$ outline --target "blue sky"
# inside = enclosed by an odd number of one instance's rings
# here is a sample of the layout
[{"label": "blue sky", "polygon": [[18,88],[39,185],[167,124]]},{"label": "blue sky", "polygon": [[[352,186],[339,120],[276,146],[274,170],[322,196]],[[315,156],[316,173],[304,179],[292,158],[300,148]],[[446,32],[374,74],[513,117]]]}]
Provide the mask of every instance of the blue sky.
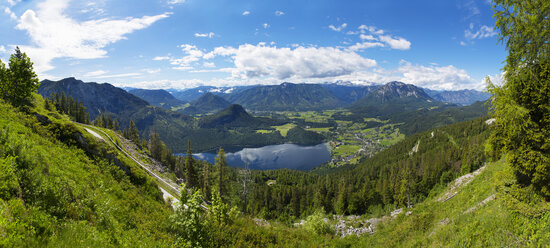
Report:
[{"label": "blue sky", "polygon": [[397,80],[433,89],[484,89],[483,78],[490,76],[498,80],[506,53],[503,45],[498,43],[490,3],[486,0],[383,1],[281,0],[145,0],[141,1],[19,0],[1,0],[0,5],[0,57],[5,63],[16,44],[30,56],[40,79],[59,79],[72,76],[85,81],[108,82],[115,85],[145,88],[187,88],[202,85],[226,86],[260,84],[277,84],[285,81],[299,83],[334,82],[340,80],[362,84],[387,82]]}]

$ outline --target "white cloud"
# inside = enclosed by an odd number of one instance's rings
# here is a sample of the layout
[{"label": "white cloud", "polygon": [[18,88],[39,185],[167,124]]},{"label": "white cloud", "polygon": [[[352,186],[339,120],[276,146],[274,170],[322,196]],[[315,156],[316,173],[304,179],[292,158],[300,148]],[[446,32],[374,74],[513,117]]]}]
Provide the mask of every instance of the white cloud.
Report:
[{"label": "white cloud", "polygon": [[5,7],[4,12],[9,15],[10,19],[15,20],[17,20],[18,19],[16,15],[9,9],[11,8]]},{"label": "white cloud", "polygon": [[382,47],[386,46],[382,43],[378,42],[363,42],[361,43],[356,43],[356,44],[349,47],[348,49],[352,51],[359,51],[370,48],[377,47]]},{"label": "white cloud", "polygon": [[245,11],[241,14],[244,16],[246,16],[250,14],[250,11]]},{"label": "white cloud", "polygon": [[6,46],[0,45],[0,54],[7,53],[7,49],[4,47]]},{"label": "white cloud", "polygon": [[337,27],[333,25],[329,25],[329,28],[334,31],[339,32],[346,28],[347,27],[347,23],[345,23],[341,24],[341,25]]},{"label": "white cloud", "polygon": [[363,40],[378,40],[372,35],[370,35],[360,34],[360,39]]},{"label": "white cloud", "polygon": [[262,25],[264,29],[266,29],[270,27],[271,26],[267,23],[265,23]]},{"label": "white cloud", "polygon": [[156,61],[168,60],[171,58],[167,56],[157,56],[152,59]]},{"label": "white cloud", "polygon": [[22,1],[20,0],[7,0],[7,2],[11,5],[9,6],[13,6]]},{"label": "white cloud", "polygon": [[453,65],[445,66],[429,65],[431,66],[413,65],[409,62],[405,61],[401,61],[400,65],[397,71],[401,76],[398,80],[408,83],[414,84],[418,86],[436,90],[447,90],[470,89],[476,89],[480,90],[484,88],[484,83],[475,81],[465,70],[454,67]]},{"label": "white cloud", "polygon": [[462,46],[466,46],[468,44],[466,42],[462,41],[461,40],[459,44]]},{"label": "white cloud", "polygon": [[382,35],[384,36],[379,36],[380,41],[384,42],[389,45],[392,49],[405,50],[406,50],[410,49],[411,43],[411,42],[405,39],[400,37],[394,38],[388,35]]},{"label": "white cloud", "polygon": [[95,77],[106,74],[107,73],[109,72],[107,71],[102,70],[98,70],[96,71],[89,72],[85,74],[84,73],[84,77]]},{"label": "white cloud", "polygon": [[275,11],[275,13],[276,16],[281,16],[285,14],[285,13],[279,10]]},{"label": "white cloud", "polygon": [[362,24],[364,25],[360,25],[358,28],[362,34],[367,32],[375,34],[380,35],[384,34],[385,31],[381,29],[377,29],[377,28],[373,26],[369,26]]},{"label": "white cloud", "polygon": [[469,27],[469,29],[465,30],[464,34],[465,38],[471,40],[476,39],[480,39],[492,37],[497,35],[497,32],[493,30],[495,29],[493,27],[489,27],[485,25],[482,25],[478,30],[474,30],[474,25],[472,22]]},{"label": "white cloud", "polygon": [[106,18],[91,20],[80,22],[69,17],[63,13],[68,6],[69,0],[48,0],[41,3],[37,4],[37,10],[28,10],[20,17],[16,28],[27,32],[31,39],[33,46],[20,46],[22,50],[28,53],[31,58],[35,63],[35,70],[40,74],[55,67],[51,64],[53,59],[60,58],[91,59],[107,57],[107,51],[103,49],[108,45],[127,38],[123,35],[129,34],[137,30],[146,28],[161,19],[167,18],[171,13],[166,13],[153,16],[144,16],[140,18],[136,18],[130,17],[122,19],[112,19]]},{"label": "white cloud", "polygon": [[171,64],[177,66],[172,68],[174,69],[179,70],[188,70],[194,68],[190,66],[193,62],[196,62],[200,60],[204,55],[203,51],[198,50],[196,46],[187,44],[184,44],[179,47],[181,47],[184,54],[184,56],[180,58],[171,58],[169,59]]},{"label": "white cloud", "polygon": [[195,33],[194,36],[197,37],[205,37],[212,38],[215,34],[212,32],[208,32],[210,33]]},{"label": "white cloud", "polygon": [[203,67],[210,68],[215,68],[216,66],[214,62],[204,62],[203,65]]},{"label": "white cloud", "polygon": [[332,77],[336,76],[349,74],[355,71],[361,70],[376,66],[376,61],[368,58],[364,58],[352,51],[346,51],[330,47],[324,47],[318,48],[314,47],[280,48],[262,45],[263,44],[255,45],[245,44],[237,48],[227,47],[217,47],[213,52],[206,54],[205,58],[211,58],[215,56],[230,56],[235,67],[231,70],[233,78],[248,79],[262,77],[273,77],[280,80],[287,79],[300,79]]},{"label": "white cloud", "polygon": [[150,74],[154,74],[159,72],[162,70],[158,68],[157,69],[153,69],[147,68],[148,69],[144,69],[142,70]]},{"label": "white cloud", "polygon": [[185,0],[169,0],[167,3],[172,5],[185,3],[187,1]]}]

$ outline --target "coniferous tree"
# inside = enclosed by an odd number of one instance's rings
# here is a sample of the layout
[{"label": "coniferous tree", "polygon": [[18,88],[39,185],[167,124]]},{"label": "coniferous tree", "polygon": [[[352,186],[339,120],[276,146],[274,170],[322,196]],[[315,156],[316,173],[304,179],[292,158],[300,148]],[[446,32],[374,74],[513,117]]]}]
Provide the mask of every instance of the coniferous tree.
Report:
[{"label": "coniferous tree", "polygon": [[218,155],[215,160],[216,167],[217,165],[218,167],[218,191],[223,198],[227,197],[228,189],[227,191],[227,186],[225,180],[225,172],[227,165],[225,152],[224,151],[221,147],[218,151]]},{"label": "coniferous tree", "polygon": [[0,96],[15,106],[27,105],[31,96],[38,88],[40,84],[37,76],[33,69],[33,63],[27,55],[20,51],[19,47],[16,46],[15,53],[10,56],[9,63],[9,68],[8,70],[2,62],[0,65]]},{"label": "coniferous tree", "polygon": [[195,162],[193,157],[192,156],[191,147],[191,143],[189,139],[188,141],[187,153],[186,157],[185,162],[185,177],[187,185],[191,188],[198,188],[198,176],[195,167]]},{"label": "coniferous tree", "polygon": [[204,162],[203,163],[203,189],[204,195],[206,199],[210,199],[211,192],[210,185],[210,166],[208,163]]},{"label": "coniferous tree", "polygon": [[515,0],[494,0],[493,4],[496,20],[495,28],[499,30],[499,40],[506,44],[506,48],[509,53],[506,58],[504,69],[504,82],[502,86],[493,85],[490,81],[488,88],[493,95],[491,101],[496,122],[492,125],[495,131],[491,138],[494,157],[501,152],[506,153],[507,159],[514,171],[519,182],[523,184],[532,184],[545,198],[550,199],[550,138],[550,77],[550,21],[549,17],[550,9],[550,2],[546,0],[533,0],[529,1]]},{"label": "coniferous tree", "polygon": [[129,126],[129,131],[128,136],[129,134],[129,139],[133,141],[136,144],[140,144],[139,141],[139,131],[136,126],[132,119],[131,121],[130,119]]}]

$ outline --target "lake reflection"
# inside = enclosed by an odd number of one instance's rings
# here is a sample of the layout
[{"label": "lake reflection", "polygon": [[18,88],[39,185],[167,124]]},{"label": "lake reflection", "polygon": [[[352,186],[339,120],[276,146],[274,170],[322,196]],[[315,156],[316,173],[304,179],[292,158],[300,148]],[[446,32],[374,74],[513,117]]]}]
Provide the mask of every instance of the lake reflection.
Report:
[{"label": "lake reflection", "polygon": [[[280,169],[284,168],[300,170],[308,170],[331,160],[330,152],[326,143],[325,143],[313,146],[301,146],[293,144],[271,145],[258,148],[244,148],[244,149],[234,153],[226,153],[228,165],[236,167],[243,167],[246,162],[250,169],[266,170],[273,169]],[[208,162],[213,164],[215,161],[216,154],[208,153],[193,154],[195,158],[208,161]]]}]

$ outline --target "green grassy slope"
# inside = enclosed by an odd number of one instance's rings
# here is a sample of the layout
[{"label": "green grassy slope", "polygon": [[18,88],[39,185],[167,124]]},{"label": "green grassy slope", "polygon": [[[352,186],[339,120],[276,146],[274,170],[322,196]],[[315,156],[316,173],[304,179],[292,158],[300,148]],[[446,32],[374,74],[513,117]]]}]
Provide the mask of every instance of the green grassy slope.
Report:
[{"label": "green grassy slope", "polygon": [[[538,198],[528,189],[520,189],[514,184],[515,180],[509,167],[503,160],[493,163],[488,163],[485,169],[468,184],[458,188],[455,196],[445,202],[437,201],[449,188],[440,190],[425,201],[410,209],[404,210],[413,212],[408,216],[401,214],[395,219],[379,226],[375,234],[363,237],[353,246],[362,247],[526,247],[547,247],[550,243],[550,204]],[[486,200],[486,204],[480,203]]]},{"label": "green grassy slope", "polygon": [[64,117],[42,108],[43,100],[39,97],[35,97],[35,106],[29,112],[38,112],[53,122],[48,125],[41,125],[32,114],[25,114],[17,111],[8,104],[0,103],[0,235],[0,247],[34,247],[41,246],[64,247],[84,246],[95,247],[145,246],[165,246],[173,242],[174,237],[167,232],[168,217],[171,212],[170,208],[163,202],[162,195],[155,182],[141,169],[107,145],[86,132],[81,130]]}]

